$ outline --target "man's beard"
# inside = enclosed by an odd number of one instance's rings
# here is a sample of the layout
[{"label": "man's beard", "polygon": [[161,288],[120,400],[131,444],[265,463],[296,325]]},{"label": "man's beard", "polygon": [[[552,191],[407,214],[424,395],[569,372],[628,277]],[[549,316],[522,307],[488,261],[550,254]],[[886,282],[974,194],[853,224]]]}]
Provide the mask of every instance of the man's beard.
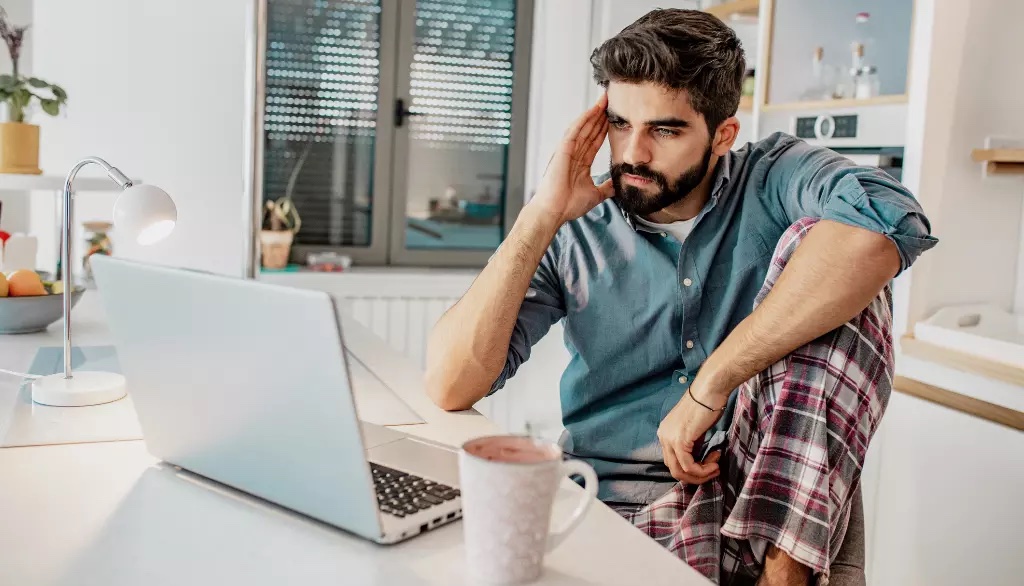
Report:
[{"label": "man's beard", "polygon": [[[671,185],[664,175],[644,165],[633,165],[626,163],[612,164],[610,170],[617,203],[625,211],[633,215],[644,217],[679,202],[689,195],[703,180],[709,170],[712,149],[709,143],[700,163],[683,172]],[[659,189],[655,194],[648,194],[637,186],[623,183],[622,177],[625,173],[654,181]]]}]

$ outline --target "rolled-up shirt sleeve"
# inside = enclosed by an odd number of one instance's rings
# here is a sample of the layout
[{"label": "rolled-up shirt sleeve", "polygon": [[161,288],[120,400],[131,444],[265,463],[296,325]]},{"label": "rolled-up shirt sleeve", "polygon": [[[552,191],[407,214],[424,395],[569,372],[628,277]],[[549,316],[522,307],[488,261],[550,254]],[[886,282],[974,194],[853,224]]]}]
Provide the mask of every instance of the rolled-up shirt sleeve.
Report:
[{"label": "rolled-up shirt sleeve", "polygon": [[788,222],[792,223],[803,217],[826,219],[870,230],[888,237],[897,247],[900,259],[900,273],[910,267],[921,253],[933,247],[939,241],[931,235],[931,226],[921,206],[908,189],[890,175],[875,167],[860,166],[833,151],[794,139],[789,143],[782,143],[766,176],[766,187],[779,197]]},{"label": "rolled-up shirt sleeve", "polygon": [[488,395],[492,394],[503,387],[507,381],[529,357],[533,346],[548,332],[552,325],[562,319],[566,313],[560,278],[558,271],[558,243],[557,238],[546,251],[532,279],[521,306],[512,332],[505,364],[501,372],[490,388]]}]

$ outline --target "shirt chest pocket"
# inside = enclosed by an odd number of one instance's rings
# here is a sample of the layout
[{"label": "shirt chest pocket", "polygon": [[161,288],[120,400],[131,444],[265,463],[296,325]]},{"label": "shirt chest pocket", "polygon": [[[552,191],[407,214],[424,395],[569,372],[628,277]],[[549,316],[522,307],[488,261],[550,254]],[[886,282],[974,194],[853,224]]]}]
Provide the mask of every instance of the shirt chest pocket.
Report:
[{"label": "shirt chest pocket", "polygon": [[706,291],[719,290],[731,284],[739,285],[751,279],[762,279],[767,270],[774,247],[774,241],[770,245],[766,238],[759,233],[755,233],[745,238],[739,239],[731,245],[723,245],[718,252],[712,262],[706,283]]}]

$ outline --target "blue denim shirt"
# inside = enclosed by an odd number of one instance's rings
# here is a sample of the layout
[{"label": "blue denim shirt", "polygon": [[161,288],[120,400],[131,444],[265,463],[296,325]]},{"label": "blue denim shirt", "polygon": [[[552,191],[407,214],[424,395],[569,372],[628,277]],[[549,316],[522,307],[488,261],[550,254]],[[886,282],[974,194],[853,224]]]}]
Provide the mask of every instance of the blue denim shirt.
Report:
[{"label": "blue denim shirt", "polygon": [[[788,226],[802,217],[829,219],[884,234],[898,246],[902,270],[937,242],[918,202],[899,182],[877,168],[858,166],[833,151],[778,133],[724,156],[716,167],[711,197],[684,242],[636,228],[636,224],[609,199],[581,218],[562,227],[544,255],[522,305],[511,338],[506,365],[490,391],[497,391],[528,357],[532,346],[559,320],[564,320],[564,341],[571,357],[560,383],[565,452],[591,463],[600,478],[599,497],[606,501],[647,504],[676,483],[663,461],[656,433],[660,422],[680,399],[702,364],[738,323],[752,312],[754,299],[765,278],[774,247]],[[726,429],[731,419],[731,408],[708,434]]]}]

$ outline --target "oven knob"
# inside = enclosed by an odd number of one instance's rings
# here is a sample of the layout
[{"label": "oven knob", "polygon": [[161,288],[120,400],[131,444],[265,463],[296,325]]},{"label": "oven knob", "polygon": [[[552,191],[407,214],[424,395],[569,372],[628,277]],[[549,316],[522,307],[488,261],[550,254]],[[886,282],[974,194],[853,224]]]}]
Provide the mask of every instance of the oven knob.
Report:
[{"label": "oven knob", "polygon": [[818,140],[826,139],[831,139],[835,131],[835,121],[833,117],[829,115],[821,115],[816,118],[814,130],[815,136]]}]

